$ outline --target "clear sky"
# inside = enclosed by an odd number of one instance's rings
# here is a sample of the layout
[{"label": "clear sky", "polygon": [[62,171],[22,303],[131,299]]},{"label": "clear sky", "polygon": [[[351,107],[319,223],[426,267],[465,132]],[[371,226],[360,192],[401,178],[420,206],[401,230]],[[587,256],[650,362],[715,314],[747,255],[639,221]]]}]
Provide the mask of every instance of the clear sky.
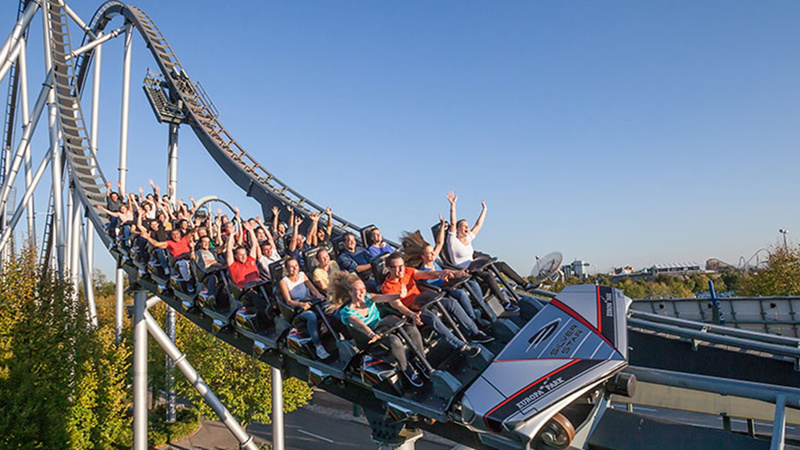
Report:
[{"label": "clear sky", "polygon": [[[527,275],[536,257],[558,249],[567,261],[585,259],[596,272],[628,264],[638,268],[661,262],[704,261],[712,256],[733,263],[777,242],[780,228],[789,228],[791,243],[800,241],[800,212],[797,207],[800,159],[800,2],[709,1],[505,2],[449,1],[369,2],[143,0],[133,3],[148,13],[166,36],[191,78],[201,82],[219,109],[222,124],[260,163],[301,193],[357,224],[375,223],[393,240],[404,230],[423,229],[426,238],[439,213],[447,213],[446,191],[453,189],[459,196],[459,216],[475,221],[483,199],[490,209],[475,248],[500,256]],[[134,40],[129,187],[145,186],[149,177],[165,185],[167,126],[157,124],[140,88],[146,67],[156,67],[138,35]],[[179,195],[183,197],[216,194],[240,205],[246,216],[259,211],[213,164],[188,127],[180,129]],[[105,175],[115,180],[118,154],[122,40],[116,39],[104,47],[100,152]],[[31,90],[42,84],[40,31],[31,36]],[[17,1],[0,2],[0,27],[10,32]],[[71,0],[70,5],[86,21],[101,3]],[[104,271],[111,267],[110,257],[97,257]]]}]

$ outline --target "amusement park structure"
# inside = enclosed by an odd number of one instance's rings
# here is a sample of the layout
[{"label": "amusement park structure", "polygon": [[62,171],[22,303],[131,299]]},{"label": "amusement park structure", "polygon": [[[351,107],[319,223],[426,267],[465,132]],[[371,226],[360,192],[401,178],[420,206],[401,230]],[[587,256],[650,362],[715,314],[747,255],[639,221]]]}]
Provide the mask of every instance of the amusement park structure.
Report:
[{"label": "amusement park structure", "polygon": [[[291,206],[298,215],[324,214],[325,208],[300,194],[263,167],[224,127],[203,88],[190,77],[162,32],[144,11],[118,1],[104,2],[88,21],[83,21],[64,0],[20,0],[16,24],[0,50],[0,79],[8,82],[8,98],[4,113],[0,167],[0,251],[8,253],[23,234],[39,248],[41,266],[85,288],[87,313],[95,325],[97,320],[92,287],[95,236],[116,261],[116,328],[119,337],[125,312],[123,281],[125,273],[134,296],[134,449],[147,448],[147,341],[149,332],[181,372],[186,375],[246,449],[256,445],[206,385],[174,343],[174,323],[176,310],[220,341],[272,365],[275,449],[282,448],[281,384],[283,376],[294,376],[364,407],[375,441],[385,446],[411,446],[422,429],[474,448],[548,448],[587,447],[610,405],[612,395],[633,395],[636,378],[624,371],[633,358],[628,349],[653,343],[628,332],[629,299],[616,289],[591,285],[573,287],[556,294],[536,289],[525,291],[503,278],[489,259],[485,264],[520,308],[519,312],[505,312],[496,297],[475,298],[495,340],[482,346],[478,357],[465,359],[449,355],[438,345],[423,350],[410,344],[425,382],[422,388],[408,388],[391,364],[381,360],[330,323],[326,344],[334,356],[322,360],[308,350],[308,337],[294,329],[290,312],[285,311],[271,282],[250,287],[278,312],[269,324],[261,323],[252,309],[235,299],[223,307],[199,290],[192,290],[136,256],[106,232],[110,221],[102,211],[110,178],[98,162],[98,138],[100,131],[100,87],[103,47],[115,40],[123,45],[120,139],[116,182],[124,193],[127,187],[131,60],[134,32],[143,39],[156,68],[145,73],[143,90],[159,122],[169,127],[167,168],[169,192],[177,192],[178,131],[186,125],[227,177],[262,207],[265,218],[273,206]],[[776,404],[774,442],[783,443],[784,407],[795,405],[800,395],[786,387],[771,396],[759,389],[733,388],[719,394],[757,397]],[[43,73],[31,75],[27,62],[29,35],[41,24],[45,61]],[[796,344],[764,340],[759,349],[773,352],[781,362],[798,356]],[[364,228],[333,214],[334,241],[348,231],[363,237]],[[648,317],[639,316],[638,329],[680,335],[681,324],[657,327]],[[149,315],[147,308],[162,300],[169,305],[166,331]],[[717,329],[719,351],[732,339],[759,341],[756,334],[731,336]],[[34,136],[38,128],[49,137],[45,150],[35,155]],[[665,384],[663,375],[639,370],[638,376]],[[46,209],[44,228],[37,229],[36,208]],[[33,202],[36,190],[50,192],[47,203]],[[452,325],[452,319],[433,301],[429,307]],[[680,378],[685,386],[707,386],[699,380]],[[381,261],[373,261],[374,277],[381,277]],[[31,103],[29,87],[42,85]],[[410,343],[402,328],[391,330]],[[200,206],[217,198],[200,199]]]}]

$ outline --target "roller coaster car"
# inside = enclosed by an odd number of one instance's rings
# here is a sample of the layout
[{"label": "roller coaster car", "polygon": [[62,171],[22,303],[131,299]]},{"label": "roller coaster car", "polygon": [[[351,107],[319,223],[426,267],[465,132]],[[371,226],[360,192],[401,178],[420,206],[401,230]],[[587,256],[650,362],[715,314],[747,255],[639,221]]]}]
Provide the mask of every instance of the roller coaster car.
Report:
[{"label": "roller coaster car", "polygon": [[[631,301],[617,289],[592,285],[568,286],[531,319],[466,390],[455,405],[456,417],[478,433],[485,444],[497,448],[544,445],[559,448],[567,448],[576,432],[589,425],[601,405],[608,400],[609,389],[604,384],[627,366],[627,342],[626,313]],[[586,396],[594,398],[594,409],[577,407]]]}]

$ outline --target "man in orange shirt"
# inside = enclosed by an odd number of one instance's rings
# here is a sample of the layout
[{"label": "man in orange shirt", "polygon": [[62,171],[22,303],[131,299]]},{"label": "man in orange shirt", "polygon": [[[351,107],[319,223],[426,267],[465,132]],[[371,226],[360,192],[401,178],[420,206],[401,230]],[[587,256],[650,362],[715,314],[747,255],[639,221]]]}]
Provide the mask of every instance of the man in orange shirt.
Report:
[{"label": "man in orange shirt", "polygon": [[[470,345],[462,341],[449,330],[439,318],[429,310],[419,311],[414,302],[421,293],[415,282],[418,279],[435,279],[439,278],[448,279],[460,273],[452,270],[430,271],[421,271],[405,266],[402,254],[394,253],[388,257],[386,262],[389,273],[381,287],[381,292],[385,294],[399,294],[401,298],[390,303],[397,311],[407,317],[413,318],[418,325],[425,325],[430,327],[452,347],[464,355],[471,357],[477,356],[482,351],[480,347]],[[471,337],[471,342],[488,342],[493,339],[480,331],[475,323],[466,313],[458,302],[448,297],[440,299],[440,304],[463,326]]]}]

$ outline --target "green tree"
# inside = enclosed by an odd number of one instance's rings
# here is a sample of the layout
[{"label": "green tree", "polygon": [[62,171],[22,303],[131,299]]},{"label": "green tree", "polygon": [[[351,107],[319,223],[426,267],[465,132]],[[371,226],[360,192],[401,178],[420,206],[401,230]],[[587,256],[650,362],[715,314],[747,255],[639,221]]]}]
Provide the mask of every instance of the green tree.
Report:
[{"label": "green tree", "polygon": [[[40,278],[35,262],[35,251],[25,250],[4,263],[0,279],[0,406],[0,448],[106,448],[116,443],[124,444],[126,434],[130,428],[125,412],[127,400],[118,394],[126,391],[123,374],[128,370],[125,364],[128,353],[124,347],[97,339],[105,331],[89,328],[84,304],[76,301],[69,282],[48,274]],[[115,365],[112,371],[103,365]]]},{"label": "green tree", "polygon": [[792,248],[777,247],[770,252],[766,267],[744,277],[739,282],[741,293],[746,296],[794,295],[800,295],[800,249]]},{"label": "green tree", "polygon": [[[226,344],[196,326],[178,314],[176,338],[178,347],[184,351],[194,367],[230,412],[243,424],[249,424],[253,422],[270,423],[269,415],[272,411],[270,366],[253,358]],[[294,377],[284,381],[284,412],[290,412],[306,404],[311,399],[312,391],[308,384]],[[194,388],[178,373],[176,377],[178,395],[191,399],[204,416],[215,417],[214,413],[205,403]]]}]

